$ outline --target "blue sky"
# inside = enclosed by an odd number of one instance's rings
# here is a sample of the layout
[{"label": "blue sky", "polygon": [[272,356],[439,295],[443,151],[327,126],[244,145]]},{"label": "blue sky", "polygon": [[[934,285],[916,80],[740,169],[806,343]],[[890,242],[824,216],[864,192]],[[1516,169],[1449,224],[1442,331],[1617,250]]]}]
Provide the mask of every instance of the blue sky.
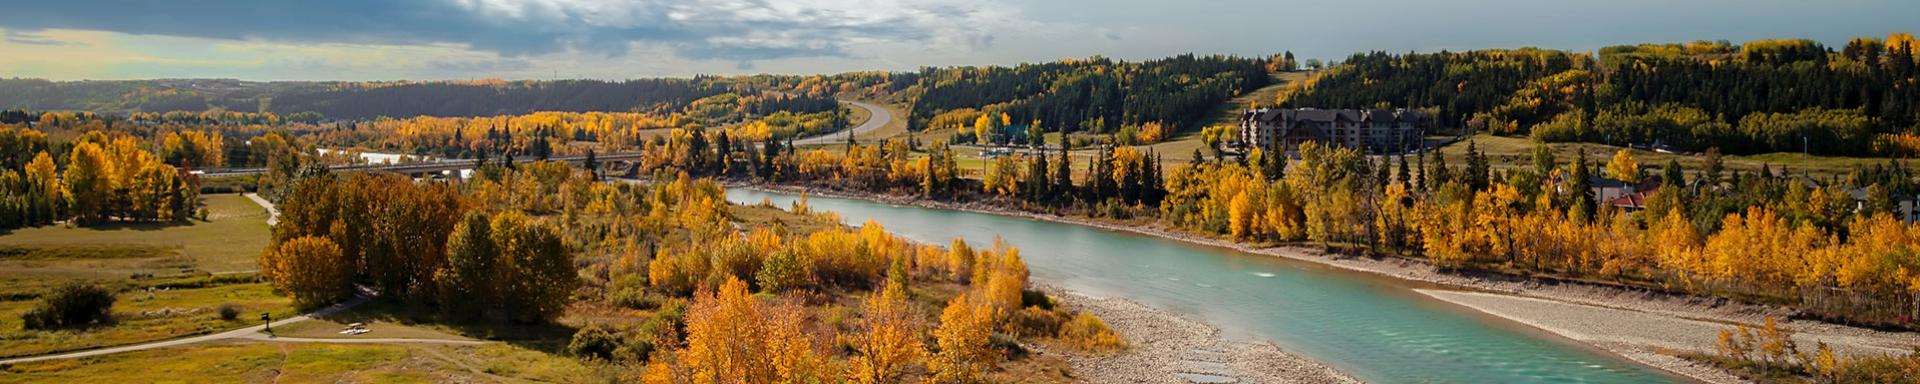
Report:
[{"label": "blue sky", "polygon": [[1618,1],[1512,0],[1274,0],[810,0],[328,0],[28,0],[0,11],[0,77],[37,77],[63,80],[204,77],[258,80],[319,80],[623,78],[751,73],[828,73],[864,70],[910,70],[920,66],[1007,64],[1096,55],[1139,60],[1185,53],[1263,55],[1292,49],[1298,56],[1337,59],[1359,51],[1426,51],[1533,46],[1585,51],[1622,43],[1805,37],[1836,45],[1851,37],[1920,31],[1920,0],[1622,0]]}]

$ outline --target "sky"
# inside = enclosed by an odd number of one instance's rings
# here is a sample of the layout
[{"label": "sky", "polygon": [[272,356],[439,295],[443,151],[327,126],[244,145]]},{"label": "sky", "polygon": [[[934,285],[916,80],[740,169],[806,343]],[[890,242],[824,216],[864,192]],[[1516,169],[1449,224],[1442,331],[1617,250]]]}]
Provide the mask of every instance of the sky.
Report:
[{"label": "sky", "polygon": [[1365,50],[1395,52],[1534,47],[1588,51],[1616,44],[1809,37],[1835,47],[1854,37],[1920,31],[1920,0],[1314,0],[321,0],[24,0],[0,11],[0,76],[58,79],[236,78],[246,80],[409,80],[687,77],[702,74],[810,74],[876,70],[901,71],[927,66],[1000,65],[1094,56],[1139,60],[1189,53],[1261,56],[1292,50],[1300,58],[1340,59]]}]

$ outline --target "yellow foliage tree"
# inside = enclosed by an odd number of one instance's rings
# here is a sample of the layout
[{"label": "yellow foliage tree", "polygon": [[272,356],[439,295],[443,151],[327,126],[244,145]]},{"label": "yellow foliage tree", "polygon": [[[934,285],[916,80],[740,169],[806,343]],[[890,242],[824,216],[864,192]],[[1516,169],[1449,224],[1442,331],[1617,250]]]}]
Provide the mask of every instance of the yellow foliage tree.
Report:
[{"label": "yellow foliage tree", "polygon": [[262,254],[260,262],[262,276],[271,281],[276,289],[287,293],[297,302],[308,306],[332,302],[345,297],[351,292],[352,265],[345,259],[340,248],[332,241],[323,237],[303,236],[288,240]]},{"label": "yellow foliage tree", "polygon": [[716,293],[704,289],[695,295],[695,300],[686,317],[686,350],[676,355],[678,365],[682,365],[695,383],[804,383],[837,381],[827,359],[816,350],[802,327],[803,313],[792,304],[771,306],[761,303],[748,292],[746,283],[730,276]]},{"label": "yellow foliage tree", "polygon": [[1635,183],[1639,182],[1640,169],[1639,165],[1628,150],[1622,149],[1615,154],[1606,166],[1608,176],[1613,178],[1631,183]]},{"label": "yellow foliage tree", "polygon": [[872,295],[865,301],[866,313],[860,322],[863,332],[855,340],[854,349],[859,353],[851,358],[851,376],[859,382],[868,384],[897,382],[902,374],[924,356],[925,352],[921,340],[923,330],[918,314],[914,313],[907,300],[904,286],[894,283],[886,286],[883,290]]},{"label": "yellow foliage tree", "polygon": [[949,383],[978,383],[995,357],[987,345],[992,331],[992,317],[987,306],[972,303],[968,295],[963,293],[951,300],[942,312],[939,325],[933,332],[939,350],[929,363],[934,382]]}]

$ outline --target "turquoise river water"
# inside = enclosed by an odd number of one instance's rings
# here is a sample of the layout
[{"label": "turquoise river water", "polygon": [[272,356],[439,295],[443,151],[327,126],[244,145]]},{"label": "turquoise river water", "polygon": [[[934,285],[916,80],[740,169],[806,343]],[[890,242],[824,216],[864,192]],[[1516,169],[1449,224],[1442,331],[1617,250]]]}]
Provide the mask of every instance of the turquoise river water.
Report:
[{"label": "turquoise river water", "polygon": [[[917,241],[945,245],[957,236],[984,247],[997,236],[1019,248],[1035,280],[1088,295],[1122,297],[1164,310],[1186,314],[1221,328],[1227,337],[1272,341],[1285,349],[1325,363],[1365,381],[1384,383],[1649,383],[1683,381],[1676,376],[1543,331],[1430,298],[1412,290],[1432,286],[1310,263],[1076,225],[996,215],[933,209],[816,196],[808,198],[813,209],[836,211],[853,226],[871,219],[895,233]],[[748,205],[768,199],[785,208],[797,195],[744,189],[729,189],[729,200]]]}]

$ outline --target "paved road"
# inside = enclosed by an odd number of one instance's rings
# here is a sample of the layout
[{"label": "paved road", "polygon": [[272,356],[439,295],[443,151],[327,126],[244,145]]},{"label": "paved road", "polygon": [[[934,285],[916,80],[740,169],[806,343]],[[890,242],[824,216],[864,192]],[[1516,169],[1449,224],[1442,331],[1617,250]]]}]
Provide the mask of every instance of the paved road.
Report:
[{"label": "paved road", "polygon": [[891,122],[893,118],[892,114],[880,106],[862,102],[849,100],[841,100],[847,103],[868,111],[871,116],[868,120],[856,127],[846,130],[795,140],[792,144],[799,145],[818,145],[839,144],[846,143],[849,132],[856,136],[877,130]]},{"label": "paved road", "polygon": [[[485,343],[482,341],[468,340],[412,339],[378,338],[358,339],[280,338],[260,333],[266,328],[265,324],[213,334],[140,344],[58,354],[0,360],[0,365],[59,359],[71,359],[178,346],[216,340],[239,339],[284,342],[366,343],[434,343],[471,345]],[[357,306],[370,300],[370,296],[361,296],[354,299],[305,314],[272,322],[272,326],[283,326],[330,314]]]}]

